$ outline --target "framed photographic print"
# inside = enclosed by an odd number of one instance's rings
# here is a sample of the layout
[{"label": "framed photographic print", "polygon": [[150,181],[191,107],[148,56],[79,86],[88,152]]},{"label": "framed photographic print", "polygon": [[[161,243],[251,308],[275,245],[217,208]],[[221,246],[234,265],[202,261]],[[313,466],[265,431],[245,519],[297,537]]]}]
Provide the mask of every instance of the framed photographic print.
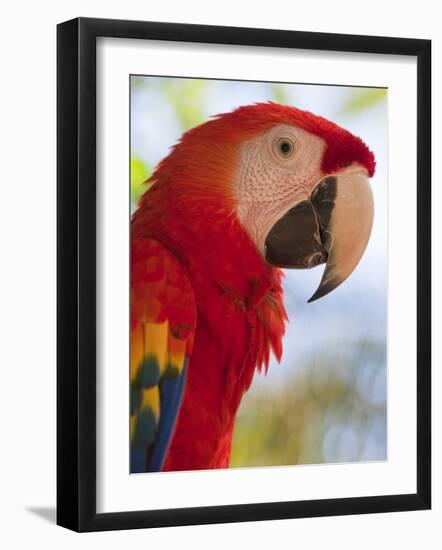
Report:
[{"label": "framed photographic print", "polygon": [[430,41],[424,40],[81,18],[58,25],[58,524],[77,531],[89,531],[427,509],[431,506],[430,341]]}]

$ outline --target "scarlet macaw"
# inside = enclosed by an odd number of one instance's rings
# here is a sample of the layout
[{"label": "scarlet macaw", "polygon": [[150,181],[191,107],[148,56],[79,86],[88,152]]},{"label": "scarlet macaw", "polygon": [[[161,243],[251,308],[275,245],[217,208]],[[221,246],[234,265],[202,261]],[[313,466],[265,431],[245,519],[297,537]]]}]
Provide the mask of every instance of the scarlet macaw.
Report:
[{"label": "scarlet macaw", "polygon": [[287,316],[284,308],[281,268],[307,268],[327,263],[321,282],[310,301],[325,295],[342,283],[356,267],[367,245],[373,220],[373,201],[369,180],[375,169],[374,156],[361,139],[326,119],[292,107],[271,103],[262,103],[238,108],[187,131],[168,156],[159,163],[150,180],[153,185],[141,198],[131,226],[131,472],[207,469],[228,467],[235,416],[243,394],[249,387],[256,369],[267,371],[270,351],[280,360]]}]

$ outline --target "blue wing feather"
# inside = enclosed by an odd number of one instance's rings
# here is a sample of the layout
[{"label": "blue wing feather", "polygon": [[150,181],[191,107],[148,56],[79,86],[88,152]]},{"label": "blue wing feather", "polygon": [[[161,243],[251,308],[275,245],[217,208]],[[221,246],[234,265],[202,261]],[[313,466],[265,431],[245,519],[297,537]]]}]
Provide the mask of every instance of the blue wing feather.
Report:
[{"label": "blue wing feather", "polygon": [[157,434],[151,459],[148,466],[148,471],[152,472],[161,471],[170,442],[183,396],[187,369],[188,359],[186,355],[184,366],[180,376],[175,379],[166,379],[160,382],[161,410],[161,415]]}]

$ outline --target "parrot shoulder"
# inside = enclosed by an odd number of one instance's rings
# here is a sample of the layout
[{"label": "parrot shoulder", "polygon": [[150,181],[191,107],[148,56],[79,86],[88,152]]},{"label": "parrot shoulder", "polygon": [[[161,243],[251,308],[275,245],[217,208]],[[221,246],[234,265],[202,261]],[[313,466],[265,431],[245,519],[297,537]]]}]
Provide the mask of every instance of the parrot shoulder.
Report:
[{"label": "parrot shoulder", "polygon": [[168,450],[183,397],[188,362],[191,355],[196,325],[196,306],[192,287],[180,261],[159,242],[151,238],[133,238],[131,248],[131,355],[130,367],[131,375],[130,400],[131,472],[160,471]]}]

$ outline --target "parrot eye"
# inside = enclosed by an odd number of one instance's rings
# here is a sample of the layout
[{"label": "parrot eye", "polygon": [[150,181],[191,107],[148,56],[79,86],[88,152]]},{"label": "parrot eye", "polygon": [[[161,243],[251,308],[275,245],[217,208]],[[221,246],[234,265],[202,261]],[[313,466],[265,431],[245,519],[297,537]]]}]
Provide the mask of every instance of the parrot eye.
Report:
[{"label": "parrot eye", "polygon": [[293,140],[287,137],[283,137],[283,138],[278,139],[276,146],[278,154],[285,159],[287,159],[293,156],[295,149],[295,145]]}]

